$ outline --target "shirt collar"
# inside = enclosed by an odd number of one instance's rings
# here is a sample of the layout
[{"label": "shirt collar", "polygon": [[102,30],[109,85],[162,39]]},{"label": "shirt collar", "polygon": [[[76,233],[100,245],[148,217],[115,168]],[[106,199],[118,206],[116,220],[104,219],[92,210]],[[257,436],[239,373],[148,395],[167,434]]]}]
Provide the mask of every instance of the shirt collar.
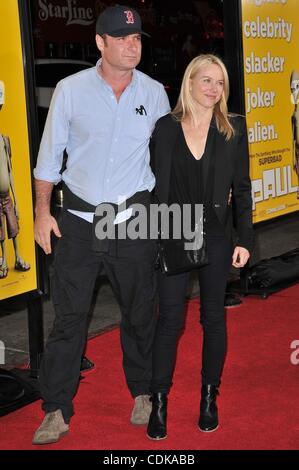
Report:
[{"label": "shirt collar", "polygon": [[[101,64],[102,60],[101,57],[97,62],[95,67],[95,71],[96,75],[101,82],[106,84],[108,86],[110,85],[106,83],[106,82],[102,77],[99,71],[99,68]],[[133,69],[132,79],[130,83],[127,88],[135,88],[137,85],[137,74],[136,69]]]}]

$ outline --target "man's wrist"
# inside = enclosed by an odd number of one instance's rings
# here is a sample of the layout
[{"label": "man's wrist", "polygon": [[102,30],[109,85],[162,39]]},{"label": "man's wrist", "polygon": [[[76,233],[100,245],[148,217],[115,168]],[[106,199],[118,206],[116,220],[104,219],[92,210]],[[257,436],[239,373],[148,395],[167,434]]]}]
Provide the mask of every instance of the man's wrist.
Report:
[{"label": "man's wrist", "polygon": [[43,206],[37,206],[35,209],[35,216],[38,217],[47,217],[51,216],[51,213],[49,207]]}]

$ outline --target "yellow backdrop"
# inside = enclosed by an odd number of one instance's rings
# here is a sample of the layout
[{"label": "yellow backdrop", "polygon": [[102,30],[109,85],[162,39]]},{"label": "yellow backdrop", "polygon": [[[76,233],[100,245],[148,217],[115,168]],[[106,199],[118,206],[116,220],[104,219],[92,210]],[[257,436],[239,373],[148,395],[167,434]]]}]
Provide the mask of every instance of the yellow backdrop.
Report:
[{"label": "yellow backdrop", "polygon": [[290,77],[293,70],[299,71],[299,0],[242,0],[242,26],[244,61],[246,115],[249,134],[251,173],[253,190],[254,210],[254,223],[299,210],[299,200],[297,196],[298,178],[293,165],[293,144],[291,118],[294,111],[294,104],[291,99],[290,82]]},{"label": "yellow backdrop", "polygon": [[24,80],[24,73],[18,4],[18,0],[0,0],[0,80],[5,84],[5,102],[0,112],[0,133],[9,137],[11,146],[13,175],[19,212],[19,219],[20,231],[16,238],[19,246],[20,255],[31,267],[29,271],[21,272],[14,269],[15,261],[14,257],[13,240],[6,237],[5,244],[7,250],[9,271],[7,277],[0,280],[0,300],[37,289],[37,279],[33,225],[32,194],[32,188],[28,136],[25,89]]}]

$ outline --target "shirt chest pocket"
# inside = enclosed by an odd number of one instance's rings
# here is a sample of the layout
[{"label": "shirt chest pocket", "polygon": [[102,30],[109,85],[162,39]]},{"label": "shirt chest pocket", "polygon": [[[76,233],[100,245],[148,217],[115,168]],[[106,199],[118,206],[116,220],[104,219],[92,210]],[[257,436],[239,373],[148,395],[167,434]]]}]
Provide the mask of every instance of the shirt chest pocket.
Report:
[{"label": "shirt chest pocket", "polygon": [[[122,136],[125,140],[127,138],[133,141],[141,142],[149,139],[151,135],[153,126],[151,117],[145,113],[144,109],[142,115],[141,113],[142,109],[139,108],[136,108],[129,118],[123,123],[122,130]],[[139,109],[138,113],[137,109]]]},{"label": "shirt chest pocket", "polygon": [[108,129],[107,123],[103,120],[99,121],[95,119],[91,119],[90,115],[86,114],[87,115],[81,114],[73,118],[71,125],[71,130],[72,134],[84,140],[88,140],[90,138],[102,138],[107,135]]}]

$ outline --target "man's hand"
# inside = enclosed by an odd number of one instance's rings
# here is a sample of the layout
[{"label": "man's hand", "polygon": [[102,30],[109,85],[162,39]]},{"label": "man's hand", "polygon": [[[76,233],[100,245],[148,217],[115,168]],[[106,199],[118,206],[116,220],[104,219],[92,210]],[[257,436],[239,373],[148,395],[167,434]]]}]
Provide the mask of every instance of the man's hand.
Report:
[{"label": "man's hand", "polygon": [[232,259],[232,265],[237,268],[240,268],[244,266],[247,262],[250,256],[250,255],[249,251],[245,248],[237,246],[234,251]]},{"label": "man's hand", "polygon": [[36,197],[35,216],[35,223],[34,232],[36,241],[46,254],[51,254],[51,234],[52,230],[57,237],[62,237],[58,227],[57,222],[55,218],[51,216],[50,209],[50,204],[51,196],[53,188],[53,183],[47,181],[35,179],[35,191]]},{"label": "man's hand", "polygon": [[44,250],[45,254],[51,254],[52,250],[51,249],[51,234],[52,230],[56,237],[61,237],[61,233],[58,226],[56,219],[50,214],[44,215],[37,215],[35,219],[35,224],[34,229],[35,239],[39,246]]}]

